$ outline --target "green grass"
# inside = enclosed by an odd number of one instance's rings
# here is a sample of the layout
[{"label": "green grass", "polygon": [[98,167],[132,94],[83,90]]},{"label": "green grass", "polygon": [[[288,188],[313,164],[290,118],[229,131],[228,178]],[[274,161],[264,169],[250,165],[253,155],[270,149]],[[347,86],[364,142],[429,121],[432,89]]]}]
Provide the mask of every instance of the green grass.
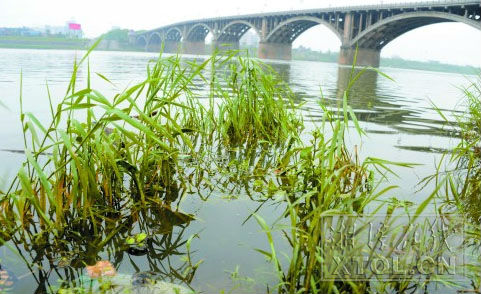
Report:
[{"label": "green grass", "polygon": [[[72,77],[62,102],[54,106],[50,96],[46,101],[51,107],[51,122],[43,125],[33,114],[23,111],[23,99],[20,95],[20,120],[22,125],[26,159],[16,176],[5,191],[0,191],[0,205],[1,243],[12,241],[15,245],[24,243],[26,252],[31,255],[36,249],[50,247],[42,254],[49,259],[63,259],[67,254],[71,267],[78,269],[95,262],[106,248],[115,248],[112,252],[130,250],[124,246],[136,222],[152,239],[159,238],[156,244],[165,246],[166,252],[175,253],[178,247],[187,244],[179,234],[174,242],[171,235],[174,227],[182,227],[194,218],[179,211],[178,206],[181,199],[205,183],[203,174],[212,173],[211,166],[203,166],[204,156],[211,154],[213,147],[233,148],[248,142],[257,146],[256,141],[281,145],[280,140],[291,136],[289,132],[300,126],[300,122],[287,107],[290,97],[282,97],[284,88],[277,89],[278,81],[266,67],[229,56],[213,57],[201,63],[183,63],[178,56],[153,60],[148,64],[145,80],[111,97],[106,97],[90,87],[91,75],[88,57],[91,50],[80,60],[74,63]],[[211,81],[210,106],[202,106],[197,99],[195,82],[209,80],[204,74],[207,66],[220,73]],[[189,255],[184,266],[169,273],[188,284],[199,264],[192,264]],[[81,87],[77,84],[77,73],[82,66],[88,66],[86,84]],[[218,108],[226,112],[236,110],[236,119],[244,119],[244,124],[232,126],[235,120],[221,113]],[[221,84],[231,83],[232,94],[221,87]],[[221,74],[226,69],[232,71],[238,78]],[[240,101],[250,103],[245,109],[241,109]],[[246,128],[249,123],[255,124],[258,129]],[[98,74],[106,83],[110,83],[107,77]],[[159,220],[163,226],[156,232]],[[80,275],[78,271],[69,281]],[[158,234],[169,234],[167,239]],[[206,142],[212,146],[205,150]],[[199,168],[192,171],[191,164]],[[24,261],[35,259],[32,255]],[[225,130],[235,130],[235,134]]]},{"label": "green grass", "polygon": [[[459,134],[460,140],[453,150],[444,155],[442,162],[439,163],[438,172],[432,176],[425,179],[426,183],[434,179],[438,182],[442,179],[446,179],[446,187],[443,196],[446,200],[447,204],[454,204],[459,212],[467,214],[474,223],[481,221],[480,205],[481,181],[481,96],[480,78],[478,77],[476,81],[470,83],[468,87],[461,89],[464,95],[464,99],[460,105],[461,109],[460,114],[455,114],[455,122],[451,123],[444,112],[435,106],[434,107],[443,120]],[[443,171],[442,164],[447,165]]]},{"label": "green grass", "polygon": [[[403,238],[414,240],[414,236],[405,229],[410,224],[426,232],[430,227],[415,222],[437,195],[433,192],[425,201],[414,207],[408,209],[408,205],[393,198],[386,202],[387,196],[397,187],[388,185],[385,181],[396,174],[391,171],[392,166],[411,168],[412,164],[387,161],[369,156],[361,162],[356,148],[350,152],[345,140],[348,132],[348,116],[356,125],[357,121],[347,106],[349,87],[344,97],[344,107],[339,114],[331,113],[326,108],[322,125],[311,134],[311,142],[293,149],[280,160],[277,182],[269,193],[277,195],[277,201],[286,203],[286,208],[282,216],[273,225],[268,225],[257,213],[255,217],[268,238],[269,250],[258,249],[274,266],[274,272],[278,273],[279,283],[275,293],[383,293],[389,289],[394,289],[395,293],[408,293],[414,289],[423,289],[431,280],[416,279],[410,275],[399,277],[388,276],[380,280],[374,275],[365,274],[362,281],[351,280],[350,277],[340,277],[335,275],[336,260],[347,260],[363,254],[370,255],[369,262],[375,257],[390,258],[394,249],[376,253],[362,238],[367,234],[367,229],[355,229],[354,224],[358,220],[366,223],[380,214],[385,224],[386,235],[392,236],[389,248],[396,248]],[[339,216],[349,216],[350,226],[334,229],[339,233],[352,234],[350,239],[355,245],[351,248],[343,248],[340,244],[341,240],[331,240],[326,235],[326,223]],[[401,256],[401,262],[406,263],[410,270],[417,267],[409,257],[430,254],[427,241],[403,249],[412,253]],[[274,239],[275,234],[282,235],[293,250],[284,257],[277,251]],[[395,224],[395,214],[405,215],[407,221],[400,226]],[[324,246],[332,241],[335,247],[328,249]],[[448,250],[446,247],[437,249],[439,254]],[[334,276],[333,280],[326,280],[325,276]],[[358,134],[362,136],[362,131],[356,127]],[[381,242],[380,236],[375,242]]]},{"label": "green grass", "polygon": [[21,41],[30,41],[51,42],[60,42],[58,41],[69,43],[84,43],[89,40],[85,39],[73,39],[67,38],[63,36],[2,36],[1,35],[0,40]]},{"label": "green grass", "polygon": [[[94,264],[105,251],[117,266],[122,260],[116,252],[134,252],[158,256],[149,261],[149,269],[189,285],[202,261],[193,262],[190,252],[193,237],[184,238],[183,231],[195,217],[179,210],[180,201],[186,197],[197,197],[207,201],[215,190],[227,196],[245,194],[262,205],[275,204],[285,208],[274,225],[268,225],[257,211],[252,214],[267,236],[269,248],[256,250],[273,264],[278,280],[275,291],[279,293],[376,293],[388,291],[407,293],[433,283],[448,283],[440,277],[431,276],[420,279],[407,275],[385,281],[368,274],[361,283],[344,276],[328,282],[322,278],[335,272],[334,258],[352,257],[360,253],[368,254],[370,260],[377,256],[390,257],[402,238],[415,239],[405,227],[409,224],[427,232],[420,216],[441,197],[442,188],[449,188],[450,180],[440,178],[425,200],[415,205],[395,199],[388,179],[395,176],[392,166],[410,168],[414,164],[395,162],[358,154],[357,147],[349,147],[346,141],[349,136],[365,136],[348,102],[352,87],[364,70],[356,75],[353,68],[340,111],[332,112],[321,104],[323,120],[316,130],[305,134],[303,122],[290,90],[268,66],[232,52],[222,56],[215,54],[203,62],[184,62],[178,56],[160,57],[148,63],[145,80],[109,97],[92,88],[88,56],[91,50],[82,59],[75,62],[70,83],[61,103],[53,106],[51,96],[46,100],[51,109],[51,122],[44,125],[32,113],[23,112],[23,102],[20,96],[21,121],[26,155],[25,161],[7,190],[0,192],[0,242],[15,245],[27,265],[35,259],[42,276],[58,268],[58,263],[50,263],[50,268],[40,266],[42,259],[61,260],[73,271],[63,277],[62,289],[77,285],[83,266]],[[348,226],[336,230],[347,233],[356,220],[375,218],[380,212],[385,215],[386,231],[391,234],[390,249],[380,252],[370,249],[362,239],[363,229],[352,236],[355,246],[348,250],[336,247],[326,250],[326,221],[333,215],[350,215]],[[415,266],[410,258],[427,254],[444,254],[446,247],[433,248],[424,240],[406,248],[402,260],[412,270]],[[480,137],[469,142],[472,131],[479,133],[477,120],[465,121],[467,151],[476,153]],[[161,262],[177,255],[184,255],[184,262],[177,268],[169,266],[167,270]],[[277,250],[275,242],[278,232],[291,247],[285,256]],[[479,92],[470,98],[471,114],[476,118],[479,113]],[[87,66],[86,85],[77,85],[77,75],[81,66]],[[210,85],[208,93],[198,93],[198,82]],[[146,247],[131,241],[140,236],[150,245]],[[394,222],[399,214],[408,220],[401,224]],[[111,83],[107,77],[96,74],[107,83]]]},{"label": "green grass", "polygon": [[[456,115],[456,123],[453,127],[460,133],[460,143],[450,152],[446,153],[439,164],[436,174],[423,180],[427,182],[432,181],[437,184],[442,182],[442,188],[437,193],[439,198],[443,200],[439,210],[444,212],[463,215],[467,222],[465,233],[466,253],[470,257],[465,266],[466,270],[466,275],[471,284],[467,291],[477,293],[481,292],[481,258],[479,254],[481,246],[481,231],[480,227],[481,219],[481,115],[481,85],[479,75],[476,80],[471,82],[469,86],[462,89],[465,98],[460,106],[462,110],[461,115]],[[449,124],[446,114],[436,108],[440,116]]]},{"label": "green grass", "polygon": [[16,48],[39,49],[88,49],[89,40],[85,39],[70,39],[63,37],[39,37],[31,36],[33,37],[15,36],[0,36],[0,48]]},{"label": "green grass", "polygon": [[458,161],[458,170],[464,170],[459,179],[462,183],[462,189],[457,197],[462,200],[469,211],[473,220],[481,222],[481,82],[478,77],[476,82],[472,83],[468,88],[464,89],[467,113],[458,119],[461,129],[462,139],[455,151],[459,157],[455,157]]},{"label": "green grass", "polygon": [[296,108],[293,103],[293,94],[272,69],[248,59],[240,58],[238,63],[231,63],[229,67],[231,74],[227,78],[227,87],[218,89],[219,93],[223,100],[219,108],[218,123],[221,127],[219,131],[223,140],[228,144],[236,146],[246,143],[265,141],[277,144],[287,142],[291,139],[297,139],[302,127],[302,120],[292,110]]}]

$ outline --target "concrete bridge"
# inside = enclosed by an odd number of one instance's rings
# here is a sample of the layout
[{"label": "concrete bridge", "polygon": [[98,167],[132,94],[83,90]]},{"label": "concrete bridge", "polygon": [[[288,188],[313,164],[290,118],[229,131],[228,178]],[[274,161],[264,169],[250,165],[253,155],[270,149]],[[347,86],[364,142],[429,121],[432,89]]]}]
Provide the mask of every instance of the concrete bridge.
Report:
[{"label": "concrete bridge", "polygon": [[210,32],[213,36],[212,43],[214,47],[225,49],[239,49],[239,39],[250,29],[254,30],[260,38],[258,50],[258,57],[268,59],[291,59],[291,51],[294,40],[311,27],[321,24],[330,29],[341,41],[339,64],[348,65],[353,63],[354,51],[358,48],[357,64],[378,67],[380,60],[380,52],[384,46],[399,36],[414,29],[427,25],[444,22],[462,22],[481,31],[481,0],[447,0],[442,1],[344,7],[303,10],[243,15],[186,21],[131,35],[130,42],[147,51],[159,51],[164,43],[164,51],[174,53],[179,52],[189,54],[206,54],[205,38]]}]

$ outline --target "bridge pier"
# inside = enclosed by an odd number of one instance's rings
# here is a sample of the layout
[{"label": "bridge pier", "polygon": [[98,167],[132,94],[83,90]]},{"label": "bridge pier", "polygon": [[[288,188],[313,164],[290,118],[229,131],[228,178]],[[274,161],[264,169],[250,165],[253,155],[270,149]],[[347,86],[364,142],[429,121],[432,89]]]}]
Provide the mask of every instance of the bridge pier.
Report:
[{"label": "bridge pier", "polygon": [[205,55],[206,53],[206,46],[204,41],[203,40],[201,41],[183,41],[182,44],[182,53],[196,55]]},{"label": "bridge pier", "polygon": [[[367,48],[358,48],[357,52],[357,56],[356,65],[359,66],[364,66],[379,67],[380,63],[380,50]],[[339,57],[339,65],[353,65],[354,57],[356,53],[356,48],[353,48],[341,46]]]},{"label": "bridge pier", "polygon": [[182,47],[182,45],[180,41],[166,41],[168,40],[164,41],[164,53],[170,53],[174,54],[181,53]]},{"label": "bridge pier", "polygon": [[291,60],[292,58],[292,44],[290,43],[275,43],[265,42],[261,42],[259,43],[258,52],[258,57],[264,59],[270,59]]},{"label": "bridge pier", "polygon": [[160,52],[161,48],[162,48],[162,44],[160,43],[151,43],[145,46],[145,51],[150,52]]}]

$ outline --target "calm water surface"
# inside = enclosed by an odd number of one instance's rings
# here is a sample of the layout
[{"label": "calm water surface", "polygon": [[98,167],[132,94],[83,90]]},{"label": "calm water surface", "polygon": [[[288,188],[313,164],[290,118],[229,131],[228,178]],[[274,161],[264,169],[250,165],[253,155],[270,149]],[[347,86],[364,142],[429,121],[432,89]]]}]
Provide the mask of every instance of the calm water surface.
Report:
[{"label": "calm water surface", "polygon": [[[396,168],[399,178],[390,182],[400,186],[392,196],[420,203],[426,194],[417,191],[417,184],[421,179],[434,173],[434,166],[443,151],[450,150],[458,141],[450,129],[442,126],[442,120],[433,109],[433,104],[444,110],[462,109],[460,105],[462,94],[459,88],[475,78],[457,74],[386,68],[381,68],[383,72],[391,77],[392,81],[374,72],[367,72],[354,87],[350,103],[368,136],[361,141],[356,136],[351,139],[351,145],[359,145],[362,157],[371,156],[397,161],[411,162],[421,164],[412,170]],[[242,284],[235,292],[265,292],[265,283],[275,281],[271,273],[273,269],[254,248],[268,249],[265,236],[254,221],[243,222],[259,204],[244,199],[228,200],[220,194],[203,203],[194,196],[186,198],[181,205],[183,211],[196,215],[197,219],[184,230],[174,230],[174,234],[184,241],[194,233],[200,236],[192,242],[194,262],[203,258],[204,262],[196,273],[191,287],[199,291],[218,294],[221,289],[232,289],[233,285]],[[25,111],[33,113],[43,121],[48,121],[50,114],[46,87],[47,83],[53,100],[58,102],[63,97],[70,78],[74,59],[84,52],[48,50],[20,50],[0,49],[0,100],[7,108],[0,107],[0,149],[7,150],[23,149],[19,116],[20,78],[22,73],[22,92]],[[343,104],[339,100],[346,86],[350,70],[331,63],[293,61],[289,62],[269,62],[288,82],[297,95],[297,101],[302,104],[303,115],[308,129],[312,128],[320,121],[322,114],[318,105],[320,101],[333,108]],[[149,53],[95,52],[90,57],[91,70],[105,75],[120,89],[143,79],[147,62],[158,55]],[[43,293],[46,280],[55,285],[62,274],[52,273],[47,277],[38,274],[37,269],[28,267],[4,246],[0,250],[0,265],[17,278],[12,293]],[[153,258],[125,255],[116,264],[120,273],[167,269],[181,263],[179,256]],[[5,182],[15,174],[25,155],[6,151],[0,151],[0,177]],[[117,90],[95,75],[92,86],[107,95]],[[275,220],[281,211],[280,207],[265,207],[260,212],[269,223]],[[258,283],[254,285],[249,280],[233,279],[231,273],[237,270],[242,277],[255,278]],[[86,67],[80,71],[79,83],[85,82]],[[24,253],[28,260],[35,257],[35,253]]]}]

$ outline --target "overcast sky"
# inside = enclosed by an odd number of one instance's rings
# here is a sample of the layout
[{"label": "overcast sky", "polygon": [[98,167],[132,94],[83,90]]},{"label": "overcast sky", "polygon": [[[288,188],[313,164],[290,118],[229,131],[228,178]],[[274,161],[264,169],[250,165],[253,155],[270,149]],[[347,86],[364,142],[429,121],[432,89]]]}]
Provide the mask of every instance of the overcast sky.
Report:
[{"label": "overcast sky", "polygon": [[[220,0],[204,0],[200,1],[186,0],[133,0],[0,0],[0,27],[8,27],[27,26],[42,27],[46,25],[64,25],[66,21],[73,19],[80,23],[87,37],[94,37],[99,35],[115,26],[137,30],[144,29],[150,29],[175,22],[207,17],[297,9],[319,8],[323,7],[398,2],[386,0],[368,0],[364,1],[356,0],[249,0],[236,1]],[[405,58],[419,60],[435,60],[451,63],[481,66],[481,31],[463,24],[447,23],[428,26],[414,30],[401,36],[386,46],[382,52],[382,56],[399,56]],[[336,37],[327,29],[320,26],[316,26],[303,34],[295,41],[294,46],[304,46],[319,50],[328,50],[337,51],[340,44]]]}]

